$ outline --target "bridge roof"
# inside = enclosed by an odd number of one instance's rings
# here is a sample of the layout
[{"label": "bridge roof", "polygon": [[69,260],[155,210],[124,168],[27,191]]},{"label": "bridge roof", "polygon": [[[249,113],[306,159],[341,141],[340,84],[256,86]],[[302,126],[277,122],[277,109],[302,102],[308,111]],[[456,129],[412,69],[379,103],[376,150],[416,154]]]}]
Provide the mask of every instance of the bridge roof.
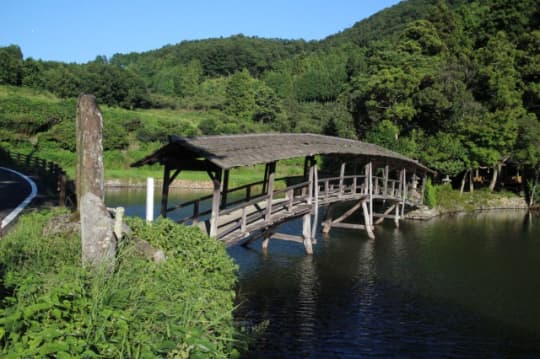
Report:
[{"label": "bridge roof", "polygon": [[132,164],[132,168],[150,164],[159,163],[163,165],[170,163],[178,163],[203,158],[223,169],[228,169],[272,162],[285,159],[319,155],[348,155],[356,157],[361,157],[370,161],[410,168],[426,172],[433,172],[418,162],[400,154],[386,149],[380,146],[360,141],[328,136],[313,134],[273,133],[269,134],[250,134],[207,136],[189,138],[170,136],[169,143],[146,157]]}]

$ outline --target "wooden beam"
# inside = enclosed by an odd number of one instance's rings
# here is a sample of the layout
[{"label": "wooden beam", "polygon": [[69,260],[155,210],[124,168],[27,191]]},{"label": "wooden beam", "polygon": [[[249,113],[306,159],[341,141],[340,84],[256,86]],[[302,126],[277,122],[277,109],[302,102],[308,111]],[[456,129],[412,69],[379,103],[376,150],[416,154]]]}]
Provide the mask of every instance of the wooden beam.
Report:
[{"label": "wooden beam", "polygon": [[375,224],[380,224],[385,218],[394,219],[395,219],[395,215],[389,215],[390,212],[395,209],[396,205],[397,204],[395,204],[391,206],[382,214],[373,214],[374,217],[378,217],[379,218],[376,222],[375,220]]},{"label": "wooden beam", "polygon": [[298,236],[282,233],[273,233],[271,236],[271,238],[281,240],[290,241],[298,243],[304,243],[304,240],[302,236]]},{"label": "wooden beam", "polygon": [[337,223],[333,225],[333,227],[340,228],[348,229],[361,230],[365,230],[366,228],[366,226],[361,224],[345,223],[341,222],[342,223]]},{"label": "wooden beam", "polygon": [[[365,198],[356,203],[353,207],[348,210],[343,214],[339,217],[331,222],[331,226],[333,226],[337,223],[339,223],[351,216],[354,213],[360,208],[367,199]],[[368,224],[370,223],[365,223]]]}]

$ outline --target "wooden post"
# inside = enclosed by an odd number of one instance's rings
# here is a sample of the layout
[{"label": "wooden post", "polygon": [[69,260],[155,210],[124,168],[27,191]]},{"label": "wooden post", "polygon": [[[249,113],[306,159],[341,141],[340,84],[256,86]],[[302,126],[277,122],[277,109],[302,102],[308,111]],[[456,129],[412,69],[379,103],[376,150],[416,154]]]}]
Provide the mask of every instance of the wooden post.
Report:
[{"label": "wooden post", "polygon": [[221,169],[218,169],[212,176],[213,186],[213,190],[212,209],[210,221],[210,234],[209,232],[210,237],[216,237],[217,235],[219,215],[220,202],[221,192],[220,194],[221,186]]},{"label": "wooden post", "polygon": [[399,202],[396,202],[395,207],[395,213],[394,220],[396,228],[399,228],[399,223],[400,217],[399,212],[400,214],[399,207],[400,209]]},{"label": "wooden post", "polygon": [[370,178],[369,171],[369,163],[364,166],[364,194],[369,195],[369,176]]},{"label": "wooden post", "polygon": [[369,225],[371,230],[373,230],[373,189],[374,191],[373,182],[373,173],[372,162],[369,162],[367,166],[368,171],[369,175],[369,179],[368,183],[369,189]]},{"label": "wooden post", "polygon": [[272,210],[272,206],[274,190],[275,172],[276,166],[276,162],[271,162],[270,165],[269,170],[267,187],[268,191],[267,198],[267,204],[265,220],[266,222],[270,222],[271,218]]},{"label": "wooden post", "polygon": [[264,175],[263,182],[262,194],[266,194],[268,189],[267,184],[268,186],[268,177],[270,169],[270,163],[266,163],[265,166],[265,171]]},{"label": "wooden post", "polygon": [[148,222],[152,222],[154,218],[154,178],[150,177],[148,179],[147,177],[146,196],[146,221]]},{"label": "wooden post", "polygon": [[427,173],[424,173],[423,180],[422,178],[421,192],[420,196],[421,194],[420,204],[424,205],[424,200],[426,187],[427,177]]},{"label": "wooden post", "polygon": [[323,222],[323,226],[322,230],[323,234],[327,234],[331,231],[332,225],[333,219],[332,219],[335,206],[332,204],[330,204],[327,209],[324,221]]},{"label": "wooden post", "polygon": [[[303,216],[303,229],[302,233],[306,254],[311,255],[313,254],[312,244],[311,221],[311,211]],[[314,177],[314,173],[312,164],[313,162],[313,157],[306,157],[306,163],[310,164],[309,168],[308,181],[308,191],[307,204],[312,206],[313,194],[312,188]]]},{"label": "wooden post", "polygon": [[404,216],[405,207],[407,194],[407,188],[406,173],[406,169],[402,169],[402,187],[402,199],[401,216]]},{"label": "wooden post", "polygon": [[387,196],[388,194],[388,183],[389,171],[389,167],[387,164],[384,168],[383,177],[383,182],[384,180],[383,187],[383,196]]},{"label": "wooden post", "polygon": [[364,215],[365,229],[367,233],[369,238],[374,239],[375,237],[373,232],[372,227],[370,223],[370,216],[368,212],[368,207],[365,200],[364,202],[363,200],[362,205],[363,213]]},{"label": "wooden post", "polygon": [[266,253],[268,249],[269,241],[272,234],[270,231],[266,231],[264,234],[264,237],[262,243],[262,249],[264,253]]},{"label": "wooden post", "polygon": [[314,215],[313,216],[313,220],[311,233],[312,235],[312,239],[315,239],[316,233],[316,228],[318,223],[319,199],[318,173],[317,164],[315,160],[314,160],[312,164],[313,178],[313,195],[314,199],[313,210]]},{"label": "wooden post", "polygon": [[339,196],[340,198],[343,194],[344,190],[344,181],[345,169],[346,163],[342,161],[340,169],[339,188]]},{"label": "wooden post", "polygon": [[222,190],[221,207],[222,209],[226,208],[227,204],[227,199],[229,183],[229,174],[230,170],[228,169],[227,168],[224,172],[223,186]]},{"label": "wooden post", "polygon": [[161,209],[161,213],[160,213],[163,218],[166,218],[167,216],[168,198],[170,182],[170,167],[166,164],[165,163],[164,170],[163,181],[162,190]]}]

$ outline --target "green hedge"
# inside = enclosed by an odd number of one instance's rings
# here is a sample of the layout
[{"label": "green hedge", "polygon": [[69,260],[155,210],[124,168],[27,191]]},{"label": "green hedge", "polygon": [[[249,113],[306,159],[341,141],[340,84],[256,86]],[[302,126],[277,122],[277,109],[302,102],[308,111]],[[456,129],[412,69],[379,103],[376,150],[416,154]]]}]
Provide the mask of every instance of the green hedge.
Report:
[{"label": "green hedge", "polygon": [[232,312],[233,307],[236,266],[228,256],[222,244],[209,238],[197,229],[180,226],[165,219],[148,226],[140,219],[131,219],[134,236],[147,240],[155,246],[166,250],[167,261],[160,263],[148,261],[136,254],[132,241],[128,241],[120,248],[115,269],[112,273],[89,271],[80,266],[80,238],[78,234],[44,235],[43,228],[52,216],[51,212],[40,212],[21,217],[15,229],[0,242],[0,263],[4,296],[0,313],[0,356],[6,358],[39,357],[72,358],[145,358],[164,357],[187,358],[227,358],[236,355]]}]

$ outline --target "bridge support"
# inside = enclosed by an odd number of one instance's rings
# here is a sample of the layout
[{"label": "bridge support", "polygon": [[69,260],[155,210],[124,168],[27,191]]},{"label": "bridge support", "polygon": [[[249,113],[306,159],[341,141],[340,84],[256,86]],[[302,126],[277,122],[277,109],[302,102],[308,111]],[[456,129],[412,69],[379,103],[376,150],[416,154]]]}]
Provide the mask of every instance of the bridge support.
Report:
[{"label": "bridge support", "polygon": [[[307,255],[313,255],[313,239],[315,231],[312,227],[311,217],[313,213],[316,220],[318,217],[318,200],[314,198],[314,193],[318,191],[318,182],[314,182],[317,175],[317,170],[315,158],[311,156],[306,157],[306,164],[305,171],[307,171],[308,183],[309,183],[308,188],[307,204],[313,207],[311,211],[303,216],[303,228],[302,233],[304,246]],[[314,221],[312,226],[316,226],[316,221]]]}]

